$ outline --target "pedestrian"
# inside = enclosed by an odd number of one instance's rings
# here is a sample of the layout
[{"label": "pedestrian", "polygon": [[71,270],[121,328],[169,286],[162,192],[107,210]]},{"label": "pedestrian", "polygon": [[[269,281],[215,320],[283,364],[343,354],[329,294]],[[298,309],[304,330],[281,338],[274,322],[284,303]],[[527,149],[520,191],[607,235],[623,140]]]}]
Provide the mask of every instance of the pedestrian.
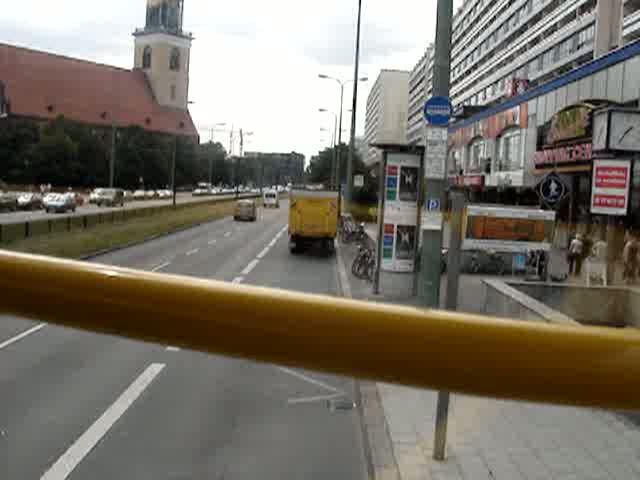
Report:
[{"label": "pedestrian", "polygon": [[629,234],[623,250],[623,266],[624,264],[623,277],[626,284],[634,284],[638,269],[638,258],[640,254],[640,246],[637,241],[634,234]]},{"label": "pedestrian", "polygon": [[581,234],[577,234],[570,244],[569,249],[568,255],[569,269],[569,276],[574,275],[579,276],[581,273],[583,258],[583,254],[584,246],[583,239]]},{"label": "pedestrian", "polygon": [[588,261],[587,283],[590,287],[592,276],[599,281],[601,281],[604,286],[608,286],[607,269],[607,244],[605,240],[601,238],[593,245]]}]

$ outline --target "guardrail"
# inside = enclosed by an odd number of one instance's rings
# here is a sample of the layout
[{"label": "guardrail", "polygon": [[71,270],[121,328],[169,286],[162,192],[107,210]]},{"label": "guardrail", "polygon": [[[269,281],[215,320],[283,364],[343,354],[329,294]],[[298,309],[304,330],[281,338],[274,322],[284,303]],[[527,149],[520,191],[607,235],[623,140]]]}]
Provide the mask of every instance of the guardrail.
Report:
[{"label": "guardrail", "polygon": [[483,396],[619,409],[640,409],[640,397],[635,393],[640,382],[640,333],[635,331],[541,324],[356,301],[144,272],[108,266],[12,253],[0,250],[0,313],[17,315],[66,326],[184,347],[200,351],[409,385]]},{"label": "guardrail", "polygon": [[[175,207],[171,204],[158,206],[142,206],[138,208],[121,209],[78,215],[67,216],[20,222],[0,224],[0,244],[5,244],[41,235],[46,235],[77,230],[85,230],[101,224],[120,223],[136,218],[153,216],[168,212],[224,202],[233,202],[236,198],[213,198],[206,200],[178,203]],[[240,194],[240,198],[261,198],[257,194]]]}]

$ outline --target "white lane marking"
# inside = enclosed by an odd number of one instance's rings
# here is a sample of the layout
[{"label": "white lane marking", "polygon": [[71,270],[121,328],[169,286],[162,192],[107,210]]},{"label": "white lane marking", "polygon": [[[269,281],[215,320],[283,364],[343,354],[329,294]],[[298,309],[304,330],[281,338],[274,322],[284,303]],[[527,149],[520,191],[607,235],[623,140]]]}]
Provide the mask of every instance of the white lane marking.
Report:
[{"label": "white lane marking", "polygon": [[191,256],[199,252],[200,249],[198,248],[191,250],[187,252],[186,251],[186,256]]},{"label": "white lane marking", "polygon": [[277,239],[272,240],[269,244],[270,249],[271,248],[275,246],[277,242]]},{"label": "white lane marking", "polygon": [[151,272],[157,272],[167,267],[171,264],[171,262],[168,262],[161,264],[151,269]]},{"label": "white lane marking", "polygon": [[310,403],[332,400],[338,398],[346,396],[340,392],[335,394],[320,396],[316,396],[297,398],[291,398],[287,400],[287,404],[292,405]]},{"label": "white lane marking", "polygon": [[340,242],[335,242],[336,247],[336,254],[338,271],[340,283],[342,290],[343,296],[350,299],[353,298],[348,274],[347,273],[341,253],[341,249]]},{"label": "white lane marking", "polygon": [[237,277],[233,279],[232,283],[235,284],[239,284],[243,282],[244,281],[244,277]]},{"label": "white lane marking", "polygon": [[257,256],[258,259],[262,259],[269,253],[270,249],[270,247],[266,247],[263,251],[260,252]]},{"label": "white lane marking", "polygon": [[173,352],[179,352],[180,350],[180,348],[179,347],[169,346],[166,349],[166,351]]},{"label": "white lane marking", "polygon": [[225,238],[227,238],[231,237],[232,233],[233,232],[227,232],[224,234]]},{"label": "white lane marking", "polygon": [[32,334],[37,332],[46,326],[45,322],[23,332],[0,344],[0,350],[1,350],[19,341]]},{"label": "white lane marking", "polygon": [[328,384],[316,379],[310,377],[294,370],[284,367],[278,367],[279,370],[307,382],[320,387],[337,394],[345,395],[344,392]]},{"label": "white lane marking", "polygon": [[215,245],[217,242],[217,240],[212,240],[208,242],[208,245]]},{"label": "white lane marking", "polygon": [[88,430],[83,433],[74,443],[41,478],[41,480],[65,480],[98,443],[112,427],[124,414],[160,373],[165,368],[165,364],[154,363],[149,366],[91,426]]},{"label": "white lane marking", "polygon": [[246,276],[246,275],[250,274],[253,269],[259,264],[259,260],[256,259],[249,263],[247,267],[241,272],[241,274]]}]

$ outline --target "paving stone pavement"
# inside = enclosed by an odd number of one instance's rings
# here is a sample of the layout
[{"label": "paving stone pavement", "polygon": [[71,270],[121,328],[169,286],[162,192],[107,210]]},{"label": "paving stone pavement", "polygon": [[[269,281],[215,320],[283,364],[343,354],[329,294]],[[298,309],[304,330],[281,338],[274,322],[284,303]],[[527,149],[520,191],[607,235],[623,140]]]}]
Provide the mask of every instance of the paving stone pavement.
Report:
[{"label": "paving stone pavement", "polygon": [[[505,401],[452,394],[449,415],[446,462],[432,460],[437,392],[384,384],[377,384],[382,411],[399,476],[403,480],[589,480],[612,479],[619,480],[640,479],[640,428],[626,415],[601,410],[543,405],[523,402]],[[484,303],[484,290],[479,277],[462,276],[460,290],[464,292],[459,309],[481,314]],[[408,299],[401,300],[397,293],[412,284],[407,279],[397,275],[383,274],[382,286],[387,285],[394,303],[413,303]],[[353,298],[388,301],[384,296],[372,297],[370,284],[349,276]],[[349,272],[356,248],[352,246],[341,246],[339,253]],[[388,478],[386,470],[376,472],[376,478]]]}]

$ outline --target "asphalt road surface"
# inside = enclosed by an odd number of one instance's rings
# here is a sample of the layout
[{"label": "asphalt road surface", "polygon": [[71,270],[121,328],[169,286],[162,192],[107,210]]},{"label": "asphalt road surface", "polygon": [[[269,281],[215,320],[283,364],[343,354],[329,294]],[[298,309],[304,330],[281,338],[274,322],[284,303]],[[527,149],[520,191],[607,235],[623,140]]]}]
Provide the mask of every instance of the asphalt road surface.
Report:
[{"label": "asphalt road surface", "polygon": [[[4,211],[0,212],[0,224],[20,223],[45,219],[75,216],[80,216],[94,213],[107,212],[116,210],[154,207],[172,204],[172,199],[166,199],[160,200],[159,199],[144,201],[133,201],[125,203],[125,207],[97,207],[96,205],[86,204],[77,208],[75,213],[70,212],[63,214],[51,214],[47,213],[43,210],[10,212]],[[176,202],[180,204],[185,203],[209,201],[216,199],[222,199],[235,198],[235,194],[198,197],[194,197],[188,193],[179,193],[176,198]],[[256,195],[254,194],[241,194],[241,196],[246,195]]]},{"label": "asphalt road surface", "polygon": [[[62,480],[67,479],[274,479],[365,479],[366,473],[357,409],[329,409],[330,401],[340,401],[343,406],[353,402],[355,384],[351,379],[201,354],[162,345],[153,345],[108,336],[92,334],[9,317],[0,318],[0,478]],[[280,210],[263,210],[257,223],[239,223],[225,219],[101,257],[95,261],[127,267],[324,294],[336,294],[337,275],[335,259],[311,255],[290,256],[286,228],[287,201]]]}]

